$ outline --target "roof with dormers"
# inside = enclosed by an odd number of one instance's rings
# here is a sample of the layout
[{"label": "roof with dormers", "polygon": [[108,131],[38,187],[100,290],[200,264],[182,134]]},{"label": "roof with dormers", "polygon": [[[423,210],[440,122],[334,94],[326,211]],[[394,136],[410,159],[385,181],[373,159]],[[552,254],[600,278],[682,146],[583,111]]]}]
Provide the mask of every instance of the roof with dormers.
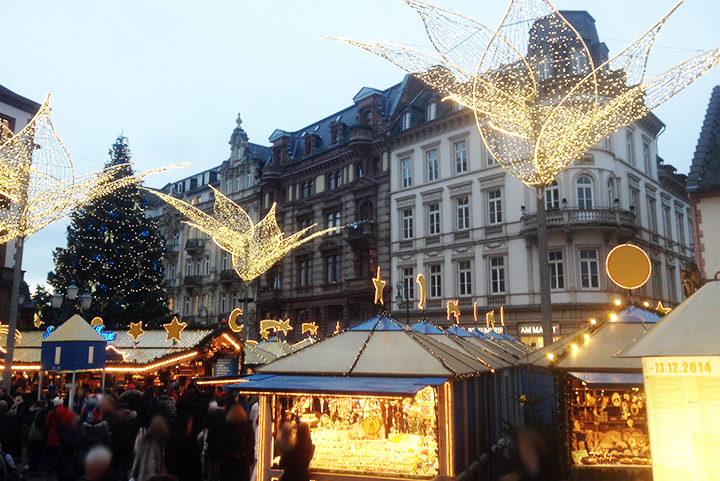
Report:
[{"label": "roof with dormers", "polygon": [[696,193],[720,191],[720,86],[716,86],[712,92],[697,144],[686,186],[687,193]]}]

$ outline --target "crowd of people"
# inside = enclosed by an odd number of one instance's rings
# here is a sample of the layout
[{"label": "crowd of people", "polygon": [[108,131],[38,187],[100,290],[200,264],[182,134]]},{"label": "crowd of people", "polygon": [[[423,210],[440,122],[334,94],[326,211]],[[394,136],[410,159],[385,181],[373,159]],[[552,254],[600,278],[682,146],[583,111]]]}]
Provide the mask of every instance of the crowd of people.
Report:
[{"label": "crowd of people", "polygon": [[[257,399],[233,395],[218,388],[202,388],[191,382],[170,381],[164,386],[147,385],[142,389],[132,384],[117,385],[103,393],[86,385],[78,388],[71,405],[55,386],[51,385],[43,399],[37,400],[37,393],[26,392],[24,386],[14,386],[11,393],[0,387],[0,481],[20,481],[37,476],[47,476],[63,481],[254,481],[255,474],[258,409]],[[283,446],[281,465],[284,469],[283,481],[309,481],[308,467],[312,456],[312,444],[309,430],[301,425],[294,431],[292,445]]]}]

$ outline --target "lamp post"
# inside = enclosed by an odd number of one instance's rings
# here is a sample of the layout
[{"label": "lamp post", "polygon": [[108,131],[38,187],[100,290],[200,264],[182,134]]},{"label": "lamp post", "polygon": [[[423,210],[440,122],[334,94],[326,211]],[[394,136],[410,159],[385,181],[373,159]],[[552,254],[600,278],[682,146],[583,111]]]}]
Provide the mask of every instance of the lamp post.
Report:
[{"label": "lamp post", "polygon": [[[79,288],[78,288],[73,281],[67,288],[66,293],[67,300],[71,301],[75,303],[74,309],[76,313],[78,306],[82,312],[90,308],[92,304],[92,296],[86,291],[78,297]],[[55,292],[51,298],[51,308],[61,311],[60,318],[61,323],[67,320],[63,307],[65,298],[62,294]]]},{"label": "lamp post", "polygon": [[396,299],[399,305],[404,299],[406,310],[406,324],[408,325],[410,324],[409,303],[407,288],[405,281],[399,281],[396,285],[397,294]]}]

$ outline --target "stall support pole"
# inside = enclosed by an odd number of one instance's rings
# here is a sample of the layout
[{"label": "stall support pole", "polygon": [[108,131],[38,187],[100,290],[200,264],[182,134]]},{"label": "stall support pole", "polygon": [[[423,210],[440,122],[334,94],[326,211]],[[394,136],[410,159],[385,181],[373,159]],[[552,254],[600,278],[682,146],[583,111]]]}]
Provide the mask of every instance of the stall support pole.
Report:
[{"label": "stall support pole", "polygon": [[38,390],[37,400],[39,401],[41,400],[42,392],[42,388],[43,372],[42,367],[39,371]]},{"label": "stall support pole", "polygon": [[102,373],[101,390],[101,392],[104,396],[105,392],[106,374],[106,369],[104,366]]},{"label": "stall support pole", "polygon": [[74,369],[72,372],[72,378],[70,390],[69,395],[68,407],[72,412],[73,408],[75,391],[76,376],[76,372]]}]

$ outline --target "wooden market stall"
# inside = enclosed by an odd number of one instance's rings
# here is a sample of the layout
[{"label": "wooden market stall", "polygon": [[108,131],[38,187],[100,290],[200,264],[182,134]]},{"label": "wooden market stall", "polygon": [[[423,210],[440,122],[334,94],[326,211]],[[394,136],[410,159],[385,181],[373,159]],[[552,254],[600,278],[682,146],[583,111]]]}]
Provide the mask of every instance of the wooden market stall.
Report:
[{"label": "wooden market stall", "polygon": [[536,415],[547,423],[560,423],[564,429],[562,457],[563,465],[570,462],[575,479],[651,479],[651,458],[641,364],[638,359],[624,359],[613,356],[657,323],[660,317],[655,313],[636,306],[630,307],[604,321],[586,327],[520,360],[517,365],[527,393],[537,399],[545,399],[541,405],[528,407],[536,410]]},{"label": "wooden market stall", "polygon": [[479,374],[490,372],[490,368],[475,358],[427,334],[415,331],[387,315],[380,315],[261,367],[243,382],[227,387],[240,393],[260,396],[258,456],[258,480],[267,481],[278,478],[281,472],[277,467],[278,455],[273,441],[284,422],[306,422],[310,425],[315,454],[311,466],[312,479],[322,481],[367,478],[400,479],[431,479],[440,473],[463,478],[479,473],[484,446],[483,431],[484,417]]}]

